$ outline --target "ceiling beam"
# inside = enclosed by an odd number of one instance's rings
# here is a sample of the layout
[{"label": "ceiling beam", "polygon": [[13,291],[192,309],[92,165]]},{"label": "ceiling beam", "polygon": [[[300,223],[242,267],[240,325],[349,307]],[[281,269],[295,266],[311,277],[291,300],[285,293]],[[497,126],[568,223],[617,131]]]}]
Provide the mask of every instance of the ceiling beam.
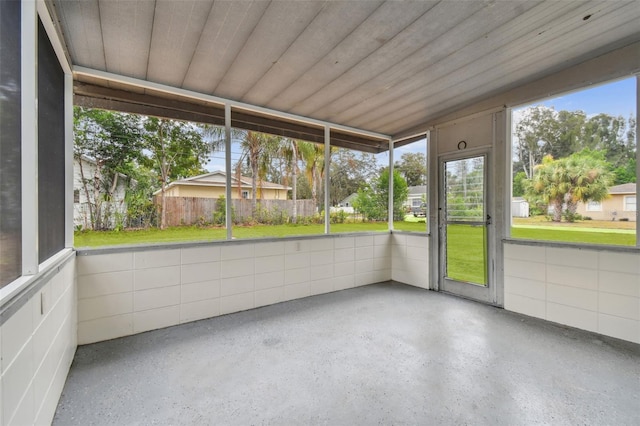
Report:
[{"label": "ceiling beam", "polygon": [[[187,98],[181,98],[177,95],[161,93],[159,97],[156,93],[140,93],[76,81],[74,85],[74,104],[89,108],[98,108],[185,121],[195,122],[220,126],[224,126],[224,107],[219,104]],[[236,108],[232,108],[232,127],[245,130],[261,132],[289,138],[308,141],[320,144],[324,143],[324,127],[296,121]],[[331,145],[351,149],[372,153],[378,153],[388,150],[388,140],[383,138],[375,138],[339,130],[331,129]]]}]

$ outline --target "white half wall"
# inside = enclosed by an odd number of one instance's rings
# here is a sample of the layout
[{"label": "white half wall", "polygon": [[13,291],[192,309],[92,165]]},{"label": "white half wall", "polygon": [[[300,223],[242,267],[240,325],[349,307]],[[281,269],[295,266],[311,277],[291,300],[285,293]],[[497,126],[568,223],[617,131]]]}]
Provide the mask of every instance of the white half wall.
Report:
[{"label": "white half wall", "polygon": [[78,344],[86,344],[115,338],[305,297],[390,280],[392,273],[389,252],[390,234],[376,235],[339,235],[316,238],[261,242],[257,241],[219,242],[164,249],[137,248],[105,253],[86,251],[77,257],[78,283]]},{"label": "white half wall", "polygon": [[401,233],[393,233],[391,236],[391,251],[392,277],[394,281],[426,289],[429,289],[429,236],[425,234],[414,235]]},{"label": "white half wall", "polygon": [[51,424],[76,348],[76,322],[75,257],[66,260],[63,266],[53,266],[49,269],[43,269],[39,275],[47,274],[52,270],[57,270],[36,293],[30,296],[26,302],[8,317],[0,328],[1,372],[1,391],[0,424],[5,425]]},{"label": "white half wall", "polygon": [[520,244],[504,242],[505,263],[504,267],[505,309],[562,324],[633,342],[640,343],[640,253],[591,248],[575,248],[555,247],[538,244]]}]

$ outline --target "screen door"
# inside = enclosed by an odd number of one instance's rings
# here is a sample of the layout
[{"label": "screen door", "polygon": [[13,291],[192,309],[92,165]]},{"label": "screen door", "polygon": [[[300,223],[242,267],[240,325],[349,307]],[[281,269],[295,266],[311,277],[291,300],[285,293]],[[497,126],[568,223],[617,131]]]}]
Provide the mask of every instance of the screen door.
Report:
[{"label": "screen door", "polygon": [[487,178],[488,158],[487,154],[461,158],[453,158],[442,160],[440,164],[441,172],[440,209],[440,246],[441,290],[483,301],[489,301],[489,267],[488,232],[491,218],[487,211]]}]

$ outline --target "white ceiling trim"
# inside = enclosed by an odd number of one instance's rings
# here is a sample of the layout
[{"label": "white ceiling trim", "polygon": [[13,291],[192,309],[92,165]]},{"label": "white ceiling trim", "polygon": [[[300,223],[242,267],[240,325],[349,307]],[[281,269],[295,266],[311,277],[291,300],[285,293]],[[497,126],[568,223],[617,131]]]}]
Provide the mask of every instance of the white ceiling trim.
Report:
[{"label": "white ceiling trim", "polygon": [[67,55],[61,39],[48,8],[44,0],[37,0],[37,11],[44,28],[52,45],[59,62],[65,74],[71,74],[72,70],[69,57]]},{"label": "white ceiling trim", "polygon": [[310,118],[280,111],[214,96],[143,80],[102,71],[74,65],[73,70],[74,75],[80,75],[98,78],[118,83],[131,85],[140,88],[154,90],[165,93],[177,95],[197,100],[205,101],[218,104],[222,106],[227,105],[233,108],[237,108],[272,116],[276,118],[286,119],[318,126],[327,127],[333,130],[338,130],[358,135],[390,140],[391,136],[389,135],[373,132],[325,121]]}]

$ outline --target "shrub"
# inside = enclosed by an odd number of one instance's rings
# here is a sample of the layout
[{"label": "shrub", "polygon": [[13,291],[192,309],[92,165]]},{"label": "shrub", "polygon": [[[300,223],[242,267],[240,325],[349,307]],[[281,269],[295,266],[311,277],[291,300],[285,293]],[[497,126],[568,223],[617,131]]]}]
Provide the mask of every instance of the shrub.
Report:
[{"label": "shrub", "polygon": [[345,223],[349,215],[345,211],[341,210],[338,210],[338,211],[330,213],[330,223],[334,224],[338,223],[340,224]]},{"label": "shrub", "polygon": [[[226,200],[224,195],[221,195],[216,202],[215,209],[213,213],[212,223],[215,225],[226,225]],[[232,205],[232,222],[236,224],[236,219],[235,210]]]},{"label": "shrub", "polygon": [[580,214],[572,212],[568,210],[564,210],[562,214],[562,216],[566,221],[571,223],[582,219],[582,217]]},{"label": "shrub", "polygon": [[624,222],[628,222],[629,220],[629,218],[620,218],[619,221]]}]

